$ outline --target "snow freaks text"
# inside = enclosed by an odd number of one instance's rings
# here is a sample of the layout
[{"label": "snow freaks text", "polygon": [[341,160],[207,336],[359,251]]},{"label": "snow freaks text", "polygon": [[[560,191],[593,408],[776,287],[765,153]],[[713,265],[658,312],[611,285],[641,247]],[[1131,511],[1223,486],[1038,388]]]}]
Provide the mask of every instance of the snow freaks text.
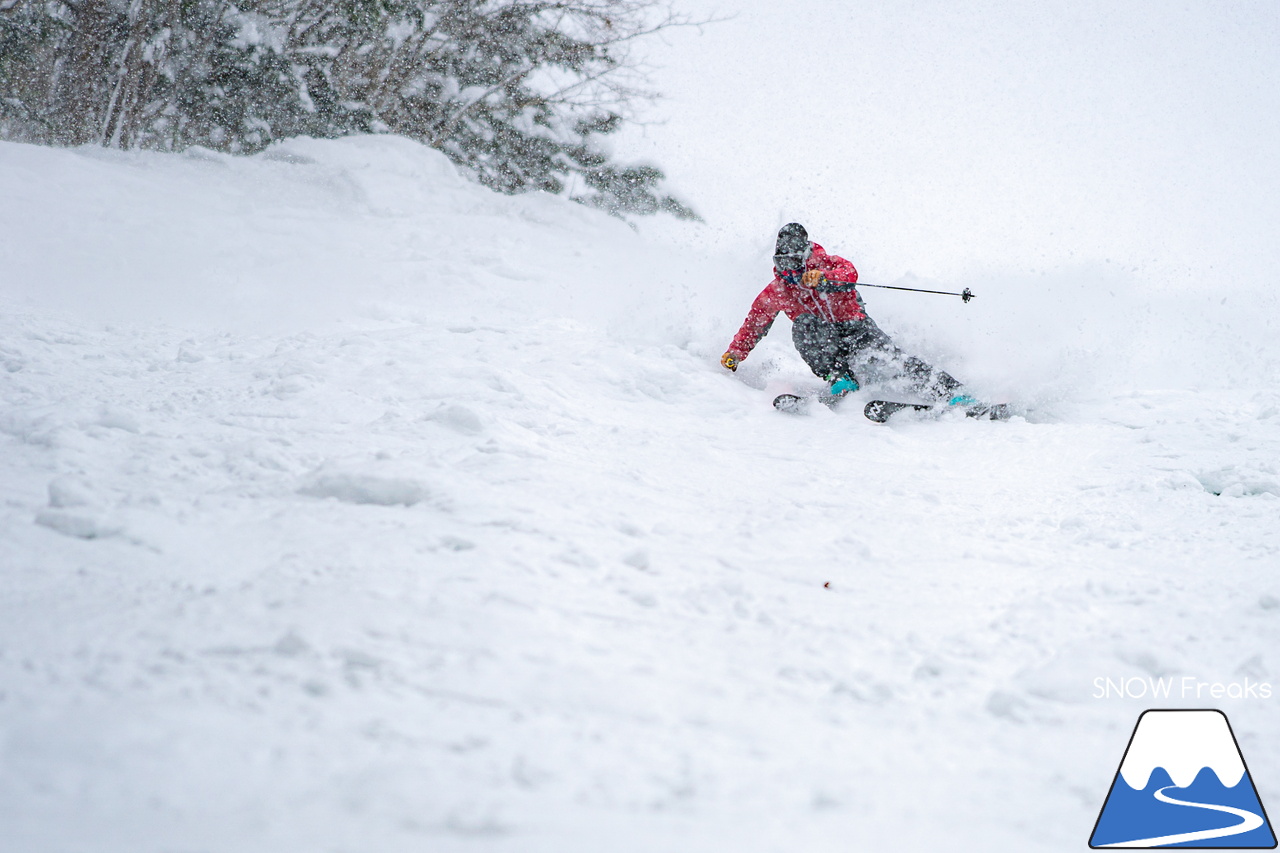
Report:
[{"label": "snow freaks text", "polygon": [[1092,699],[1171,699],[1179,700],[1234,699],[1270,699],[1274,695],[1271,683],[1255,681],[1247,677],[1241,681],[1219,682],[1203,681],[1193,676],[1171,677],[1136,676],[1127,678],[1110,678],[1098,677],[1093,680]]}]

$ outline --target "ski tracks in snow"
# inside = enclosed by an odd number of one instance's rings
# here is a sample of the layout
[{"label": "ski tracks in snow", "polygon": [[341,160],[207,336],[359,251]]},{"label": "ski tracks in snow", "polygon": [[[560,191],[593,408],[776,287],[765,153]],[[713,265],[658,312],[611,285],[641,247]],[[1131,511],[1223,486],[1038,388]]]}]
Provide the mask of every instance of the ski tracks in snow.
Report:
[{"label": "ski tracks in snow", "polygon": [[[114,809],[154,795],[176,814],[199,813],[206,798],[226,798],[287,837],[312,806],[287,806],[287,791],[314,778],[315,811],[364,812],[389,844],[421,833],[518,840],[527,826],[564,833],[586,809],[612,828],[651,808],[730,824],[774,801],[766,833],[790,833],[816,813],[827,827],[952,786],[924,757],[996,771],[996,755],[958,742],[1020,742],[1030,766],[1068,763],[1037,734],[1070,721],[1093,727],[1101,710],[1084,704],[1095,672],[1124,667],[1204,668],[1250,659],[1260,646],[1204,626],[1209,616],[1234,611],[1275,636],[1262,611],[1176,567],[1222,557],[1223,536],[1238,536],[1225,565],[1248,576],[1275,545],[1244,496],[1214,495],[1176,472],[1203,464],[1176,425],[1178,400],[1152,397],[1160,416],[1128,428],[1066,423],[873,425],[842,413],[796,422],[769,411],[767,394],[731,382],[685,350],[628,351],[578,323],[394,325],[288,337],[181,337],[156,330],[66,328],[51,338],[48,319],[9,319],[5,409],[8,558],[22,569],[8,580],[9,602],[26,601],[28,634],[7,637],[4,658],[9,726],[29,742],[22,767],[60,767],[93,790],[108,783],[84,757],[50,752],[52,734],[22,710],[52,695],[66,725],[80,725],[71,704],[87,701],[105,724],[103,748],[135,773]],[[204,742],[252,718],[244,749],[265,751],[284,789],[273,793],[253,765],[237,763],[238,794]],[[147,758],[171,747],[124,745],[125,705],[190,755],[193,776],[178,783]],[[983,820],[987,790],[959,795],[953,820]],[[878,778],[883,790],[869,801],[855,779]],[[1199,652],[1176,636],[1193,630],[1211,643]],[[184,734],[181,719],[199,708],[206,722]],[[4,790],[29,801],[19,777],[7,777]],[[86,653],[84,623],[106,633]],[[405,785],[438,792],[417,803]]]},{"label": "ski tracks in snow", "polygon": [[[67,152],[8,145],[7,274],[29,295],[0,314],[0,823],[26,849],[414,850],[947,849],[972,836],[991,849],[1059,849],[1084,837],[1113,764],[1117,733],[1140,707],[1092,700],[1098,675],[1275,676],[1269,650],[1280,645],[1276,460],[1280,455],[1280,399],[1274,391],[1132,391],[1108,400],[1061,402],[1056,420],[870,424],[854,409],[795,420],[771,410],[772,386],[811,382],[779,325],[734,378],[715,363],[742,309],[756,259],[707,258],[646,245],[622,224],[554,198],[505,198],[465,183],[440,155],[400,139],[294,141],[261,159]],[[82,223],[71,247],[60,224]],[[1247,733],[1249,708],[1231,716]]]}]

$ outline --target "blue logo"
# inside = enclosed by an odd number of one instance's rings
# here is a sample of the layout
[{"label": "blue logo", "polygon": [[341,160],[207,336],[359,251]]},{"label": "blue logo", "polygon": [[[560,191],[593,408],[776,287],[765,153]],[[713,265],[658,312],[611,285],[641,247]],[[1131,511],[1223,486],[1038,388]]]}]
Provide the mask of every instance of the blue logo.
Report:
[{"label": "blue logo", "polygon": [[1217,710],[1148,710],[1140,716],[1089,841],[1090,848],[1204,848],[1273,849],[1278,844],[1225,714]]}]

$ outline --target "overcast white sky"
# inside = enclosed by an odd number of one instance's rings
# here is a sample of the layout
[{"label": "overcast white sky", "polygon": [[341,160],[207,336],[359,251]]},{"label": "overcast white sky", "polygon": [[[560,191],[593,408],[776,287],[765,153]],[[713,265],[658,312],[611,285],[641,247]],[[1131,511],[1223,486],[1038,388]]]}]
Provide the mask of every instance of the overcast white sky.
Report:
[{"label": "overcast white sky", "polygon": [[1269,286],[1280,257],[1275,233],[1280,209],[1280,2],[1094,2],[1090,0],[968,1],[698,0],[681,8],[733,18],[698,30],[673,31],[647,45],[655,87],[666,96],[645,114],[657,124],[629,132],[618,143],[619,154],[654,160],[710,223],[702,236],[721,248],[768,242],[777,225],[794,217],[806,223],[816,240],[857,260],[867,280],[911,273],[943,278],[982,269],[1041,270],[1106,259],[1138,269],[1143,279]]}]

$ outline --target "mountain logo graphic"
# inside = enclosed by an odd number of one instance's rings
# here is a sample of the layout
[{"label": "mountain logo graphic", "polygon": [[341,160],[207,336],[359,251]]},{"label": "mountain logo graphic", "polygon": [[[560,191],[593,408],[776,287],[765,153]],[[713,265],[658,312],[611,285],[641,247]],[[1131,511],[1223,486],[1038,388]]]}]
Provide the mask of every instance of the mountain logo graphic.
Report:
[{"label": "mountain logo graphic", "polygon": [[1140,716],[1090,838],[1090,848],[1201,848],[1274,849],[1278,843],[1225,714],[1217,710],[1147,710]]}]

